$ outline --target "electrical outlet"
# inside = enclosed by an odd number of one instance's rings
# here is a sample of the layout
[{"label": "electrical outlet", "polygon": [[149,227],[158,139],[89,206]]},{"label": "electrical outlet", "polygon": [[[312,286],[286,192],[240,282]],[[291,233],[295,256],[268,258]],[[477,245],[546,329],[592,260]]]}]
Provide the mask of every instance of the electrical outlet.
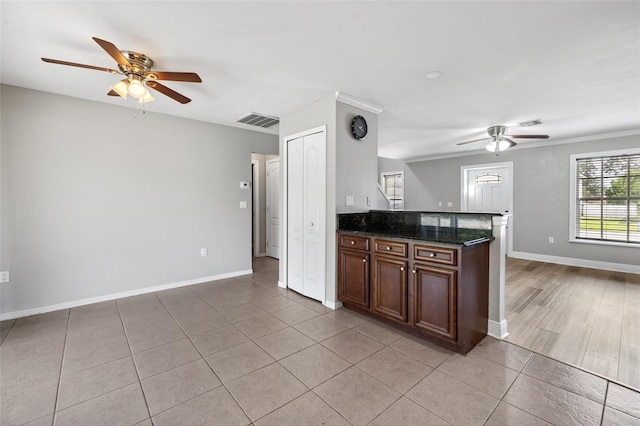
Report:
[{"label": "electrical outlet", "polygon": [[438,204],[439,207],[442,207],[443,203],[442,201],[439,201]]},{"label": "electrical outlet", "polygon": [[453,206],[453,202],[449,201],[447,203],[447,207],[451,207]]},{"label": "electrical outlet", "polygon": [[10,271],[4,271],[0,272],[0,283],[6,283],[10,282]]},{"label": "electrical outlet", "polygon": [[245,209],[248,208],[248,204],[247,201],[240,201],[240,207],[241,209]]},{"label": "electrical outlet", "polygon": [[345,202],[346,206],[353,206],[354,204],[354,197],[352,196],[347,195],[345,199]]},{"label": "electrical outlet", "polygon": [[201,257],[206,257],[208,254],[208,249],[206,248],[201,248],[201,253],[200,251]]},{"label": "electrical outlet", "polygon": [[555,243],[554,242],[554,237],[548,237],[548,242],[551,244]]}]

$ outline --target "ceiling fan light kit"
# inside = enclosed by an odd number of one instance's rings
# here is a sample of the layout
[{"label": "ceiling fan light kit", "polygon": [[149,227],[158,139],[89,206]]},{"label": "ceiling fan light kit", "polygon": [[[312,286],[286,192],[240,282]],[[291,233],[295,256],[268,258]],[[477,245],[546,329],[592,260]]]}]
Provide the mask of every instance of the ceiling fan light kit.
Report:
[{"label": "ceiling fan light kit", "polygon": [[192,100],[161,84],[156,80],[165,80],[200,83],[202,81],[196,73],[184,72],[150,71],[154,61],[145,55],[136,52],[121,50],[108,41],[93,37],[94,41],[98,44],[117,62],[119,71],[112,69],[46,58],[41,58],[44,62],[103,71],[127,77],[111,87],[110,96],[120,96],[125,99],[130,95],[138,100],[138,103],[146,103],[155,100],[147,88],[155,90],[183,104],[190,102]]}]

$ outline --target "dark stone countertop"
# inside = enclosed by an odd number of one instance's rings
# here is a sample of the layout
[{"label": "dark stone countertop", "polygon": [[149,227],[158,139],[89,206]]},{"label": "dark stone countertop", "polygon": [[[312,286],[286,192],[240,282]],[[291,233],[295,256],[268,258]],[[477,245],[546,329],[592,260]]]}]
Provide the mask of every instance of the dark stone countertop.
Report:
[{"label": "dark stone countertop", "polygon": [[[491,218],[494,214],[478,214],[474,215],[455,213],[370,211],[363,213],[338,214],[338,232],[345,232],[369,236],[382,236],[431,242],[467,246],[492,241]],[[455,225],[466,225],[461,227]]]}]

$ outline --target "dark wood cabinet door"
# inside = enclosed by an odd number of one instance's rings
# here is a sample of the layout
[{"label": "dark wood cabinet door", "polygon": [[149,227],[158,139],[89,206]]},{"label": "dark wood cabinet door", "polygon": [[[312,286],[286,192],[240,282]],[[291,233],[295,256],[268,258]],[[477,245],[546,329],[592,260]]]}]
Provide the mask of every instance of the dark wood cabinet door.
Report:
[{"label": "dark wood cabinet door", "polygon": [[342,302],[350,302],[369,309],[369,254],[361,252],[348,250],[340,250],[339,273],[339,297]]},{"label": "dark wood cabinet door", "polygon": [[457,271],[425,265],[415,264],[413,270],[415,293],[413,301],[415,313],[415,326],[431,334],[456,341],[457,336],[457,311],[456,307],[457,295]]},{"label": "dark wood cabinet door", "polygon": [[372,291],[373,293],[372,308],[375,312],[391,319],[407,323],[408,318],[407,311],[408,306],[407,287],[407,261],[385,257],[378,256],[374,256],[374,261]]}]

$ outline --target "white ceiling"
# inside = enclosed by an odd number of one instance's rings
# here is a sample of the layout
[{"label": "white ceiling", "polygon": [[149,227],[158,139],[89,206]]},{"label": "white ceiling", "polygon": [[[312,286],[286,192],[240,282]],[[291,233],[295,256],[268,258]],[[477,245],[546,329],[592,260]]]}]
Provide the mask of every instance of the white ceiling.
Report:
[{"label": "white ceiling", "polygon": [[[511,133],[542,133],[551,135],[550,142],[601,134],[640,129],[640,1],[534,1],[316,2],[113,1],[109,2],[0,1],[1,34],[1,83],[112,104],[138,107],[134,100],[105,96],[120,77],[102,72],[45,63],[39,59],[45,57],[116,69],[115,62],[90,38],[94,36],[110,41],[120,49],[141,52],[155,60],[154,70],[198,72],[204,83],[165,82],[167,86],[194,100],[185,106],[159,94],[146,110],[211,122],[233,125],[241,116],[253,111],[278,117],[338,90],[385,108],[379,119],[379,155],[404,160],[442,156],[483,148],[482,144],[456,146],[460,142],[483,137],[487,126],[501,124],[510,125],[532,119],[542,119],[542,126],[512,129]],[[436,69],[445,73],[439,80],[427,80],[423,74]],[[540,142],[521,142],[521,146]]]}]

